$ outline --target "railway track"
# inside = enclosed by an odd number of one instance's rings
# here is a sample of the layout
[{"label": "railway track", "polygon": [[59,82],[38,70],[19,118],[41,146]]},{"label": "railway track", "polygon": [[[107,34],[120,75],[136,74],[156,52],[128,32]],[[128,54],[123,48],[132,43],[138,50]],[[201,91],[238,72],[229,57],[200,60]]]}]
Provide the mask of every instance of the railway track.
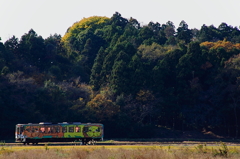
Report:
[{"label": "railway track", "polygon": [[[233,145],[240,146],[240,142],[239,141],[235,142],[237,141],[107,141],[103,142],[98,142],[94,145],[105,146],[110,146],[119,145],[117,146],[124,145],[147,145],[151,146],[156,145],[181,145],[185,146],[192,145],[204,144],[211,145],[217,145],[221,142],[223,142],[227,145]],[[77,142],[51,142],[47,143],[40,143],[36,145],[37,144],[32,144],[26,145],[29,146],[66,146],[70,146],[81,145],[81,143]],[[27,146],[22,143],[5,143],[1,145],[3,146]],[[90,144],[89,146],[91,146]]]}]

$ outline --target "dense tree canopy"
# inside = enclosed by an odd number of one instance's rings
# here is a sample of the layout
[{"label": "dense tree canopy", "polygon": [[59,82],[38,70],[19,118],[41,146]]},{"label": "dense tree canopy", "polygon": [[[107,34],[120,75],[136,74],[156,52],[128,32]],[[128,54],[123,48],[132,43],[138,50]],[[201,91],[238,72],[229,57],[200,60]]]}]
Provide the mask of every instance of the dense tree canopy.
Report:
[{"label": "dense tree canopy", "polygon": [[45,40],[32,29],[19,39],[14,36],[4,43],[0,43],[0,85],[1,129],[0,136],[12,134],[15,124],[24,122],[57,121],[101,122],[106,125],[106,137],[149,137],[150,131],[161,126],[179,130],[209,130],[225,136],[239,137],[238,131],[240,121],[239,92],[240,64],[240,29],[222,22],[218,27],[202,25],[200,29],[190,29],[184,19],[177,28],[170,20],[164,24],[150,22],[146,25],[142,25],[135,19],[131,17],[128,19],[123,17],[116,11],[111,18],[96,16],[84,18],[67,29],[66,34],[62,37],[57,34],[51,35]]}]

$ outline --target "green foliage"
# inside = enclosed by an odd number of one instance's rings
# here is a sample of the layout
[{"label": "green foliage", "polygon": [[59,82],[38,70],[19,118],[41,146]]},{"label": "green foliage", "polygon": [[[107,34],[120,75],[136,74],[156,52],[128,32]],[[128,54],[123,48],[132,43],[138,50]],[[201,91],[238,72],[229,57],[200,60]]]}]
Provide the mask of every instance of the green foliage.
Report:
[{"label": "green foliage", "polygon": [[214,157],[219,156],[227,158],[229,155],[229,150],[226,144],[227,143],[222,143],[221,141],[220,146],[220,148],[216,150],[217,149],[213,149],[213,155]]},{"label": "green foliage", "polygon": [[190,29],[188,29],[188,25],[185,21],[181,21],[178,28],[177,29],[177,38],[180,42],[182,39],[185,43],[189,43],[191,41],[192,37],[192,33]]},{"label": "green foliage", "polygon": [[162,60],[164,57],[168,52],[171,48],[172,47],[164,47],[156,43],[152,43],[151,45],[140,45],[138,49],[138,54],[142,57],[140,58],[148,60],[152,61],[155,61]]},{"label": "green foliage", "polygon": [[54,65],[49,68],[50,75],[51,74],[54,76],[56,76],[54,77],[60,79],[58,80],[62,79],[61,76],[62,72],[61,74],[61,70],[58,66],[54,66]]},{"label": "green foliage", "polygon": [[[113,120],[113,118],[119,111],[119,106],[115,105],[111,100],[106,99],[103,95],[99,94],[97,94],[92,100],[87,103],[87,109],[88,107],[91,114],[90,115],[91,117],[94,113],[95,115],[95,120],[99,121],[100,122],[108,121]],[[92,120],[94,119],[89,119]]]},{"label": "green foliage", "polygon": [[29,65],[28,67],[36,66],[43,70],[44,66],[44,59],[46,56],[45,51],[44,40],[40,35],[39,37],[35,31],[31,29],[28,33],[22,36],[21,39],[19,43],[20,57],[24,58],[28,64]]},{"label": "green foliage", "polygon": [[[14,35],[4,43],[0,43],[0,117],[2,127],[9,126],[0,133],[4,136],[12,133],[15,123],[47,121],[64,121],[101,122],[117,130],[106,130],[107,135],[130,137],[148,136],[154,125],[161,125],[180,130],[210,130],[222,135],[239,137],[239,117],[240,113],[239,102],[240,91],[239,82],[240,74],[239,70],[240,32],[237,27],[233,27],[225,23],[220,24],[219,27],[202,25],[201,29],[190,29],[185,21],[181,21],[179,27],[175,28],[174,24],[170,21],[164,24],[150,22],[146,25],[142,25],[135,19],[131,17],[128,19],[123,17],[116,11],[111,18],[95,16],[82,19],[71,26],[63,37],[57,34],[51,35],[44,39],[32,29],[18,40]],[[204,146],[198,145],[196,149],[204,152]],[[216,153],[224,155],[224,148]]]},{"label": "green foliage", "polygon": [[71,37],[77,37],[80,32],[81,34],[81,32],[90,28],[94,29],[101,28],[107,23],[108,23],[110,19],[106,17],[92,16],[93,17],[85,18],[84,18],[80,21],[75,23],[69,28],[68,28],[67,32],[62,39],[64,42],[68,42],[69,41]]},{"label": "green foliage", "polygon": [[97,90],[100,88],[102,80],[101,82],[101,75],[100,75],[102,70],[104,59],[105,53],[103,47],[101,47],[97,55],[97,56],[94,61],[94,64],[91,71],[90,84],[92,84],[94,88],[92,89]]},{"label": "green foliage", "polygon": [[45,150],[48,151],[49,150],[48,145],[48,144],[47,142],[44,146]]},{"label": "green foliage", "polygon": [[206,144],[202,145],[204,144],[200,144],[196,146],[195,149],[196,149],[198,153],[207,153],[208,151],[207,146],[206,148]]},{"label": "green foliage", "polygon": [[122,28],[123,28],[127,25],[128,21],[128,20],[122,17],[120,13],[116,12],[115,11],[115,15],[114,13],[110,20],[110,24],[121,27]]}]

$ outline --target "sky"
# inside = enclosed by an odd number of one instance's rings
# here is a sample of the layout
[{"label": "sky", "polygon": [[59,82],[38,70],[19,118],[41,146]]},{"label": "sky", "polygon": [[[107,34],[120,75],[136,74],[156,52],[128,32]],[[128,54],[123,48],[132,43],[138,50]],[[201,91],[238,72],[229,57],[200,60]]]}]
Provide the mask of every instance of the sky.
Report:
[{"label": "sky", "polygon": [[148,24],[150,21],[164,24],[168,21],[172,21],[177,28],[182,20],[183,20],[187,23],[190,29],[195,28],[200,29],[203,24],[208,26],[213,24],[216,28],[223,22],[235,27],[235,26],[240,27],[240,0],[143,0],[89,0],[0,0],[0,32],[1,42],[4,42],[14,35],[19,39],[32,28],[36,33],[44,38],[46,38],[56,33],[63,36],[68,28],[74,23],[84,18],[87,18],[91,16],[105,16],[110,18],[115,12],[119,12],[123,17],[128,19],[132,17],[138,20],[142,24]]}]

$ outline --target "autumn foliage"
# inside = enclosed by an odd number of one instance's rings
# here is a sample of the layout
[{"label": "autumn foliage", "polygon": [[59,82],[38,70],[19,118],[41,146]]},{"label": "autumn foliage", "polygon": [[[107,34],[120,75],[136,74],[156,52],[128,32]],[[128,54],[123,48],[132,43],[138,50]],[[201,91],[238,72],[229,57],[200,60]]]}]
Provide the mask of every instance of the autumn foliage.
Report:
[{"label": "autumn foliage", "polygon": [[102,26],[103,27],[109,20],[109,18],[105,17],[95,16],[91,16],[93,17],[84,18],[78,22],[74,23],[71,27],[69,27],[66,33],[62,38],[63,43],[64,42],[66,42],[71,39],[70,38],[74,37],[78,37],[77,36],[80,32],[90,28],[95,29]]},{"label": "autumn foliage", "polygon": [[240,109],[239,105],[240,101],[240,29],[222,22],[218,27],[204,25],[199,29],[191,29],[183,19],[177,27],[170,20],[164,24],[153,22],[143,24],[133,17],[123,18],[120,13],[116,12],[110,17],[95,16],[84,18],[70,26],[63,37],[57,34],[51,35],[45,39],[31,29],[19,39],[14,36],[4,43],[0,42],[0,131],[0,136],[8,136],[13,137],[15,123],[54,122],[72,121],[85,122],[100,122],[104,124],[106,137],[135,137],[162,137],[155,130],[163,127],[169,130],[177,130],[181,131],[192,130],[198,131],[205,130],[213,132],[220,135],[239,138]]},{"label": "autumn foliage", "polygon": [[223,48],[228,52],[234,50],[232,49],[236,49],[240,50],[240,44],[238,43],[235,44],[229,41],[223,40],[224,41],[210,42],[206,41],[206,42],[201,43],[201,46],[204,46],[208,48],[209,49],[213,49],[217,50],[219,48]]}]

